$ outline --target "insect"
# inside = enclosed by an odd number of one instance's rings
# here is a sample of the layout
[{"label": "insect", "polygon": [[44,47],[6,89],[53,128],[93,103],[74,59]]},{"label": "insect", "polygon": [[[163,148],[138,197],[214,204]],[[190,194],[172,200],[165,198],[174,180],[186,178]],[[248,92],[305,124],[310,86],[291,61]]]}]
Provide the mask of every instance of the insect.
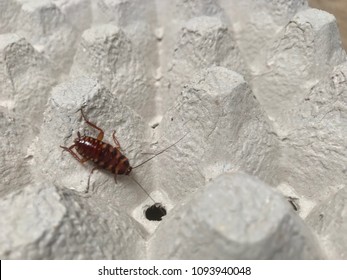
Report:
[{"label": "insect", "polygon": [[296,211],[300,210],[300,207],[298,202],[299,198],[295,197],[289,196],[287,198],[288,202],[292,205],[293,209]]},{"label": "insect", "polygon": [[[120,151],[121,148],[114,131],[112,135],[115,146],[113,146],[107,143],[103,142],[104,131],[86,118],[81,107],[80,111],[85,122],[90,126],[99,131],[97,138],[80,134],[80,132],[77,132],[77,137],[74,141],[74,144],[69,147],[60,146],[62,149],[68,152],[78,161],[82,164],[90,160],[93,161],[96,166],[92,169],[88,178],[87,192],[88,192],[90,183],[90,178],[93,172],[98,169],[105,169],[114,174],[116,180],[117,175],[129,175],[133,169],[137,168],[164,152],[182,140],[187,135],[185,135],[173,144],[134,167],[131,167],[129,161]],[[132,178],[152,200],[156,203],[144,188],[133,178]],[[77,152],[80,156],[75,153]],[[76,152],[73,150],[75,148]]]}]

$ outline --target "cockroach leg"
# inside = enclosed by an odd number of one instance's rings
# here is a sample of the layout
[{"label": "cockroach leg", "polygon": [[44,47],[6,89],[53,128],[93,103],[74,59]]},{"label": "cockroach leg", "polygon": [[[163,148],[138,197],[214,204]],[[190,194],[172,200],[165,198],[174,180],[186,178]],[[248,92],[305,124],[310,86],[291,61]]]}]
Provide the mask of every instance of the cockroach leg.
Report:
[{"label": "cockroach leg", "polygon": [[83,118],[86,123],[92,127],[98,130],[99,132],[98,137],[97,135],[97,140],[102,141],[104,136],[104,131],[100,128],[94,124],[89,121],[85,116],[83,112],[82,107],[80,110]]},{"label": "cockroach leg", "polygon": [[114,179],[116,184],[118,184],[117,181],[117,174],[115,172]]},{"label": "cockroach leg", "polygon": [[120,144],[115,135],[115,130],[112,135],[113,139],[115,143],[115,146],[117,149],[121,149]]},{"label": "cockroach leg", "polygon": [[90,184],[90,180],[91,176],[95,170],[99,169],[101,169],[97,166],[93,168],[90,173],[88,179],[88,181],[86,193],[90,192],[89,191]]},{"label": "cockroach leg", "polygon": [[87,161],[89,160],[86,158],[82,158],[82,159],[78,157],[76,153],[73,150],[72,152],[72,147],[73,149],[76,145],[75,144],[69,147],[59,146],[63,149],[68,152],[78,161],[82,164]]}]

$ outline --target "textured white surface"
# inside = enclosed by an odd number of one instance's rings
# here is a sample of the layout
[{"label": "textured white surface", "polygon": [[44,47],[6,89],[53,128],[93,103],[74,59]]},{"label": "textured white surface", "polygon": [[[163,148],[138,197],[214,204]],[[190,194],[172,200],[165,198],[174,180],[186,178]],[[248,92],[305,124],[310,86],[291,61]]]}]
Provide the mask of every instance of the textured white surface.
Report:
[{"label": "textured white surface", "polygon": [[0,91],[1,89],[0,105],[17,112],[17,118],[28,119],[32,121],[31,125],[32,129],[38,131],[42,121],[42,115],[52,86],[55,82],[52,71],[52,65],[26,41],[26,39],[15,34],[8,33],[0,35]]},{"label": "textured white surface", "polygon": [[24,132],[23,131],[26,127],[15,119],[12,113],[7,109],[3,107],[0,107],[0,124],[1,128],[0,141],[0,147],[2,154],[0,158],[0,174],[1,178],[0,185],[0,196],[2,197],[9,193],[24,187],[31,182],[32,178],[30,171],[30,167],[29,162],[32,156],[26,156],[24,149],[21,149],[21,146]]},{"label": "textured white surface", "polygon": [[[97,0],[44,0],[1,0],[0,5],[0,135],[1,166],[0,205],[1,211],[0,258],[84,259],[185,258],[244,258],[275,259],[346,258],[345,242],[347,218],[344,212],[347,171],[347,106],[346,57],[341,45],[334,17],[324,12],[308,8],[304,0],[279,1],[257,0],[166,0]],[[135,166],[178,141],[175,145],[141,167],[133,169],[131,176],[118,176],[116,184],[112,174],[97,169],[92,175],[90,193],[84,194],[93,163],[81,164],[58,146],[71,146],[78,132],[95,137],[98,133],[84,122],[79,111],[83,107],[88,119],[105,130],[104,141],[113,144],[112,134],[115,130],[124,155],[128,157],[131,165]],[[132,178],[136,179],[156,202],[161,202],[168,212],[161,222],[148,221],[143,212],[153,202]],[[210,241],[208,251],[193,245]],[[284,195],[285,200],[267,186],[272,187]],[[290,208],[292,204],[307,225]]]},{"label": "textured white surface", "polygon": [[150,78],[140,57],[133,50],[133,45],[124,32],[116,26],[111,24],[105,24],[86,30],[82,35],[82,39],[76,53],[70,74],[72,77],[87,76],[98,79],[115,95],[125,104],[131,107],[147,119],[156,114],[150,109],[150,105],[154,106],[154,89],[150,82]]},{"label": "textured white surface", "polygon": [[298,124],[291,121],[295,115],[297,106],[302,103],[305,96],[314,85],[331,71],[334,66],[345,61],[346,57],[345,52],[341,47],[341,43],[338,33],[336,22],[333,16],[325,12],[313,9],[309,9],[296,14],[290,21],[277,35],[272,45],[265,54],[266,61],[264,65],[256,70],[252,82],[253,89],[255,94],[269,115],[277,124],[279,133],[285,134]]},{"label": "textured white surface", "polygon": [[[131,222],[127,216],[120,214],[113,209],[111,218],[105,219],[105,215],[110,213],[105,206],[103,215],[96,215],[86,201],[82,201],[80,197],[70,192],[60,191],[49,185],[30,185],[21,191],[13,192],[0,202],[0,208],[3,214],[0,223],[2,230],[0,234],[0,253],[2,258],[25,259],[121,259],[141,258],[143,247],[140,236],[136,232],[128,228]],[[16,221],[8,224],[9,220]],[[13,211],[7,211],[10,207]]]},{"label": "textured white surface", "polygon": [[[209,180],[227,171],[234,170],[243,170],[251,174],[255,174],[266,181],[273,183],[274,175],[277,167],[276,160],[278,156],[277,143],[271,132],[271,128],[255,97],[241,75],[222,67],[212,67],[200,72],[192,77],[190,83],[186,85],[174,104],[166,113],[158,128],[160,134],[171,140],[167,144],[187,134],[185,138],[174,148],[154,160],[156,164],[155,173],[159,186],[163,186],[177,202],[187,194],[192,192]],[[176,152],[176,148],[181,150]]]},{"label": "textured white surface", "polygon": [[167,90],[167,95],[164,102],[164,111],[169,107],[177,97],[181,88],[180,86],[190,81],[193,73],[200,70],[214,65],[223,66],[245,75],[245,65],[230,31],[227,26],[221,22],[218,18],[205,16],[203,17],[196,17],[186,22],[180,30],[178,42],[175,47],[171,66],[167,74],[167,81],[164,79],[164,91]]},{"label": "textured white surface", "polygon": [[160,225],[150,244],[150,257],[156,259],[299,259],[318,259],[322,257],[315,239],[303,222],[292,210],[283,197],[276,193],[268,186],[255,178],[242,173],[227,173],[218,177],[199,190],[194,197],[190,200],[177,204],[173,214]]},{"label": "textured white surface", "polygon": [[319,238],[322,242],[322,246],[328,253],[328,257],[335,259],[347,259],[347,222],[346,224],[347,216],[347,188],[343,186],[343,188],[314,208],[306,220],[307,224],[311,226],[318,235]]},{"label": "textured white surface", "polygon": [[346,78],[347,72],[347,66],[346,62],[334,68],[334,70],[312,88],[305,96],[300,104],[295,109],[295,113],[292,117],[296,127],[289,132],[281,141],[283,148],[283,155],[280,161],[281,169],[280,176],[287,182],[295,188],[297,192],[310,199],[319,201],[332,194],[337,191],[341,184],[346,184],[347,178],[347,149],[347,82]]}]

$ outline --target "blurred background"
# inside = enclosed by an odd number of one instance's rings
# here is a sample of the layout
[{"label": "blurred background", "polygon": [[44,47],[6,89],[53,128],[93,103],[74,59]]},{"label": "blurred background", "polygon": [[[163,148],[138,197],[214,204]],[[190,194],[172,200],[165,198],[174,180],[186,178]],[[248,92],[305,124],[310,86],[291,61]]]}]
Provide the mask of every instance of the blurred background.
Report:
[{"label": "blurred background", "polygon": [[312,7],[327,11],[328,12],[334,14],[337,19],[337,21],[339,28],[343,45],[346,50],[347,50],[347,0],[309,0],[309,5]]}]

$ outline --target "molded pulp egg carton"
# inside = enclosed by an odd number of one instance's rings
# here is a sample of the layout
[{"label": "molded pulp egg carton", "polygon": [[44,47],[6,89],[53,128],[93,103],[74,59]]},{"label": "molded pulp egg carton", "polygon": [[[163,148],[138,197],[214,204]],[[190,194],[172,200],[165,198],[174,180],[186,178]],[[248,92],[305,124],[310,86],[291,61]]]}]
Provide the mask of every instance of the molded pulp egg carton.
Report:
[{"label": "molded pulp egg carton", "polygon": [[[305,1],[240,0],[70,0],[1,0],[0,5],[0,68],[1,161],[0,168],[0,255],[2,259],[331,259],[347,259],[347,65],[345,52],[342,48],[335,18],[326,12],[309,8]],[[105,131],[104,141],[113,145],[112,134],[115,130],[123,153],[134,167],[157,154],[153,159],[132,170],[129,176],[112,174],[104,170],[97,170],[91,175],[88,193],[88,179],[93,166],[92,162],[81,164],[58,146],[71,146],[78,132],[97,138],[97,132],[81,118],[81,107],[88,119]]]}]

